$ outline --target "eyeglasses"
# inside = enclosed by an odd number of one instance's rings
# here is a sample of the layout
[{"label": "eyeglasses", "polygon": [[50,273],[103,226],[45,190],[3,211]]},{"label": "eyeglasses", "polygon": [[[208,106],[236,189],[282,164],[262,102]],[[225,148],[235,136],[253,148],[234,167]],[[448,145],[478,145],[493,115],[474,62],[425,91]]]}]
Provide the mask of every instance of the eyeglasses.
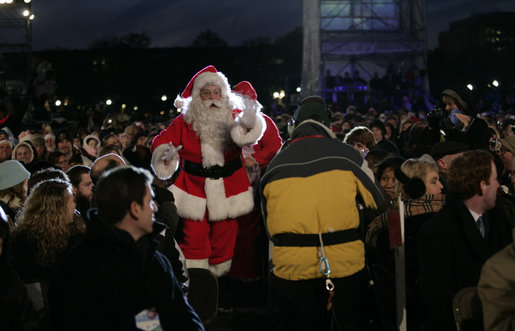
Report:
[{"label": "eyeglasses", "polygon": [[201,96],[206,97],[212,96],[211,95],[216,97],[221,96],[221,90],[218,89],[211,91],[207,89],[202,89],[200,92]]}]

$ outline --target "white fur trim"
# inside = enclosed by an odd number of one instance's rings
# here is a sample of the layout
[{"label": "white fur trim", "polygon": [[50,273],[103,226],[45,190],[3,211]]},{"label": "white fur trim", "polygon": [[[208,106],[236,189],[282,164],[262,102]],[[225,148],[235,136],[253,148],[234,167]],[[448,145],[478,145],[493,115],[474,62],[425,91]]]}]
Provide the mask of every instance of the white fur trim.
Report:
[{"label": "white fur trim", "polygon": [[179,109],[183,107],[185,103],[183,98],[179,95],[178,94],[174,102],[174,106],[178,109]]},{"label": "white fur trim", "polygon": [[203,167],[208,168],[215,165],[223,166],[225,162],[224,156],[220,149],[217,149],[210,144],[206,142],[202,141],[201,144],[202,163]]},{"label": "white fur trim", "polygon": [[231,138],[237,145],[241,147],[247,145],[252,145],[256,143],[262,136],[266,128],[266,123],[263,117],[260,113],[256,113],[256,121],[255,126],[251,129],[247,131],[246,128],[239,125],[234,126],[231,130]]},{"label": "white fur trim", "polygon": [[209,269],[210,266],[207,258],[205,259],[186,259],[186,266],[188,269],[193,268]]},{"label": "white fur trim", "polygon": [[220,277],[226,274],[230,271],[232,263],[232,259],[228,260],[218,264],[211,264],[209,265],[209,269],[216,277]]},{"label": "white fur trim", "polygon": [[192,195],[180,189],[176,185],[171,185],[168,189],[173,193],[174,197],[178,215],[184,218],[195,220],[202,221],[204,217],[206,208],[206,199]]},{"label": "white fur trim", "polygon": [[210,221],[217,221],[229,218],[234,218],[249,213],[254,207],[253,191],[252,186],[246,191],[234,196],[226,197],[223,179],[211,179],[207,178],[204,187],[207,199],[208,217]]},{"label": "white fur trim", "polygon": [[223,73],[219,72],[214,73],[212,72],[205,72],[196,77],[195,79],[192,91],[192,98],[194,99],[200,95],[200,89],[206,86],[214,85],[219,87],[223,96],[227,95],[230,90],[230,86],[227,78]]},{"label": "white fur trim", "polygon": [[168,166],[165,166],[164,162],[162,159],[164,153],[169,148],[169,144],[162,144],[156,147],[152,155],[151,162],[151,166],[158,178],[165,180],[171,177],[176,170],[178,166],[178,161],[179,157],[178,154],[173,158]]}]

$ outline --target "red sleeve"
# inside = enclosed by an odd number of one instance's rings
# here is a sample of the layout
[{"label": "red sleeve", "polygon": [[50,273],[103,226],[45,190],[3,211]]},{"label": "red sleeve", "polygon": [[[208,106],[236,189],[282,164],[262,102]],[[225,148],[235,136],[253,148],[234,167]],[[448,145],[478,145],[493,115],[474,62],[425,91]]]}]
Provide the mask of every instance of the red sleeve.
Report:
[{"label": "red sleeve", "polygon": [[282,146],[282,139],[280,136],[279,131],[273,120],[265,114],[262,114],[265,120],[266,124],[266,128],[264,133],[260,140],[253,146],[254,154],[252,155],[260,167],[268,165],[268,164]]},{"label": "red sleeve", "polygon": [[176,147],[182,144],[180,140],[181,136],[181,132],[185,125],[186,124],[182,115],[177,116],[168,127],[160,132],[152,141],[151,152],[153,152],[158,146],[163,144],[167,144],[171,142]]}]

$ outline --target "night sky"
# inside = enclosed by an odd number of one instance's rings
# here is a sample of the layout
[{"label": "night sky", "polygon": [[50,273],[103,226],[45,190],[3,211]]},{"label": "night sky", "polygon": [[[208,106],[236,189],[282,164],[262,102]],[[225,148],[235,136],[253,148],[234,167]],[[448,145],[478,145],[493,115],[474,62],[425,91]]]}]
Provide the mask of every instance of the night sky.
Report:
[{"label": "night sky", "polygon": [[[238,46],[244,41],[260,37],[269,37],[272,41],[276,38],[284,35],[301,25],[302,0],[227,0],[221,1],[201,0],[55,0],[33,0],[32,7],[36,18],[33,22],[33,50],[41,50],[58,48],[73,49],[84,49],[96,40],[134,33],[146,32],[152,39],[151,47],[189,46],[197,35],[204,30],[209,29],[217,33],[231,46]],[[438,32],[448,30],[450,22],[465,18],[475,14],[496,11],[515,11],[515,0],[427,0],[428,38],[429,49],[436,47]]]}]

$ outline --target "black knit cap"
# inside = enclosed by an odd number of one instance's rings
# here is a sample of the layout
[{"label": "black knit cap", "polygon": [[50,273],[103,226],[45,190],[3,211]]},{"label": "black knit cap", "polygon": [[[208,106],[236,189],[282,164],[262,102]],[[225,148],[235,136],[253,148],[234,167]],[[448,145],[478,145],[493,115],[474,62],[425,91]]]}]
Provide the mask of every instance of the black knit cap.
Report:
[{"label": "black knit cap", "polygon": [[444,95],[445,96],[451,97],[455,102],[459,110],[466,114],[470,116],[474,116],[477,114],[476,101],[474,94],[467,87],[463,86],[456,86],[452,88],[447,89],[442,92],[442,99]]},{"label": "black knit cap", "polygon": [[55,139],[56,144],[60,142],[62,140],[67,140],[71,142],[73,145],[73,138],[72,134],[69,130],[65,129],[61,129],[57,131],[55,135],[56,138]]},{"label": "black knit cap", "polygon": [[455,154],[463,152],[469,150],[468,145],[456,142],[450,141],[446,141],[444,142],[440,142],[435,144],[432,148],[431,155],[435,161],[437,161],[447,155]]},{"label": "black knit cap", "polygon": [[324,99],[318,96],[310,96],[302,99],[294,116],[296,123],[299,124],[304,121],[308,119],[314,119],[328,127],[329,127],[331,122],[330,113],[326,108],[326,104]]}]

